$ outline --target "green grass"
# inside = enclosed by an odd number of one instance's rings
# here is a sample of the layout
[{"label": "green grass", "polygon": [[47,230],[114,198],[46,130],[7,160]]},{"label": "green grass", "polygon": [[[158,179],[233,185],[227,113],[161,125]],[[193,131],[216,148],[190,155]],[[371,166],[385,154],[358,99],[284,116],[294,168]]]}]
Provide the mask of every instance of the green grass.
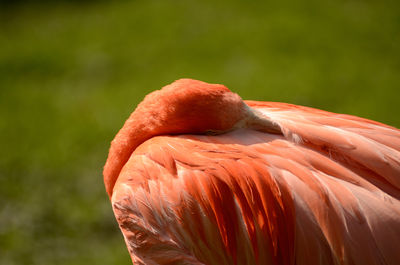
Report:
[{"label": "green grass", "polygon": [[284,1],[279,4],[262,1],[158,1],[138,1],[90,2],[82,5],[77,2],[33,3],[0,7],[0,145],[2,150],[0,158],[0,264],[131,264],[103,187],[101,173],[110,141],[138,102],[149,92],[182,77],[190,77],[210,82],[223,83],[246,99],[287,102],[316,107],[331,111],[358,115],[400,127],[400,5],[392,1]]}]

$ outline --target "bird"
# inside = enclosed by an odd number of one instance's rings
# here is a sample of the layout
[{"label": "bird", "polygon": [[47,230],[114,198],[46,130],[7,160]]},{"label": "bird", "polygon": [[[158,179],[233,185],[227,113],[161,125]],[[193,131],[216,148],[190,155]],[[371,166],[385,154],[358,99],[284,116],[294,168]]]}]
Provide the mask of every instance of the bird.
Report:
[{"label": "bird", "polygon": [[103,173],[105,186],[115,216],[134,264],[175,264],[234,265],[251,264],[298,265],[400,265],[400,130],[385,124],[359,117],[285,103],[244,100],[224,86],[191,79],[180,79],[151,93],[139,104],[112,141]]}]

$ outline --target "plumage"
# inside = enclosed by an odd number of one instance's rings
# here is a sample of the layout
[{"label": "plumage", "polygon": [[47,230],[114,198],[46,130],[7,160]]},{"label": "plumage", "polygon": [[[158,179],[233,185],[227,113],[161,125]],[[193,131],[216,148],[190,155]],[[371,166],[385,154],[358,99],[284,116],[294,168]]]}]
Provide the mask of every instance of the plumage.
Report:
[{"label": "plumage", "polygon": [[211,85],[199,81],[183,79],[147,97],[130,117],[113,142],[104,172],[105,184],[116,216],[134,264],[294,264],[298,265],[335,264],[386,264],[395,265],[400,264],[400,132],[395,128],[362,118],[283,103],[244,101],[221,85]]}]

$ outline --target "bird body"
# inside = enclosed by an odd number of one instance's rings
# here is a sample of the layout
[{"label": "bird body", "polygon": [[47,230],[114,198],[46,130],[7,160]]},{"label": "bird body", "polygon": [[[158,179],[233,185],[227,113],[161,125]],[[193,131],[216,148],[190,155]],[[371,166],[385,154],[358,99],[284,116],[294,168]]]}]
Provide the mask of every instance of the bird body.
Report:
[{"label": "bird body", "polygon": [[122,231],[134,264],[294,264],[298,265],[337,264],[349,265],[358,264],[400,264],[400,131],[387,125],[353,116],[333,113],[284,103],[245,101],[221,85],[213,85],[184,78],[146,97],[131,116],[113,141],[104,171],[105,185],[113,206],[114,213]]}]

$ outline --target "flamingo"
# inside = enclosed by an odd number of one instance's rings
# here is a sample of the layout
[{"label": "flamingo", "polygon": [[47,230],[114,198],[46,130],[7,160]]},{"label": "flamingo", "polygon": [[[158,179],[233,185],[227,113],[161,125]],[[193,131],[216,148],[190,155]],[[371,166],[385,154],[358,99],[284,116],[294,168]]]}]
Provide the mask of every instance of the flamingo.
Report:
[{"label": "flamingo", "polygon": [[336,264],[345,265],[400,264],[400,130],[381,123],[349,115],[339,114],[285,103],[245,101],[224,86],[188,79],[181,79],[145,97],[125,123],[112,142],[104,169],[104,183],[112,204],[113,210],[134,264],[230,264],[323,265]]}]

